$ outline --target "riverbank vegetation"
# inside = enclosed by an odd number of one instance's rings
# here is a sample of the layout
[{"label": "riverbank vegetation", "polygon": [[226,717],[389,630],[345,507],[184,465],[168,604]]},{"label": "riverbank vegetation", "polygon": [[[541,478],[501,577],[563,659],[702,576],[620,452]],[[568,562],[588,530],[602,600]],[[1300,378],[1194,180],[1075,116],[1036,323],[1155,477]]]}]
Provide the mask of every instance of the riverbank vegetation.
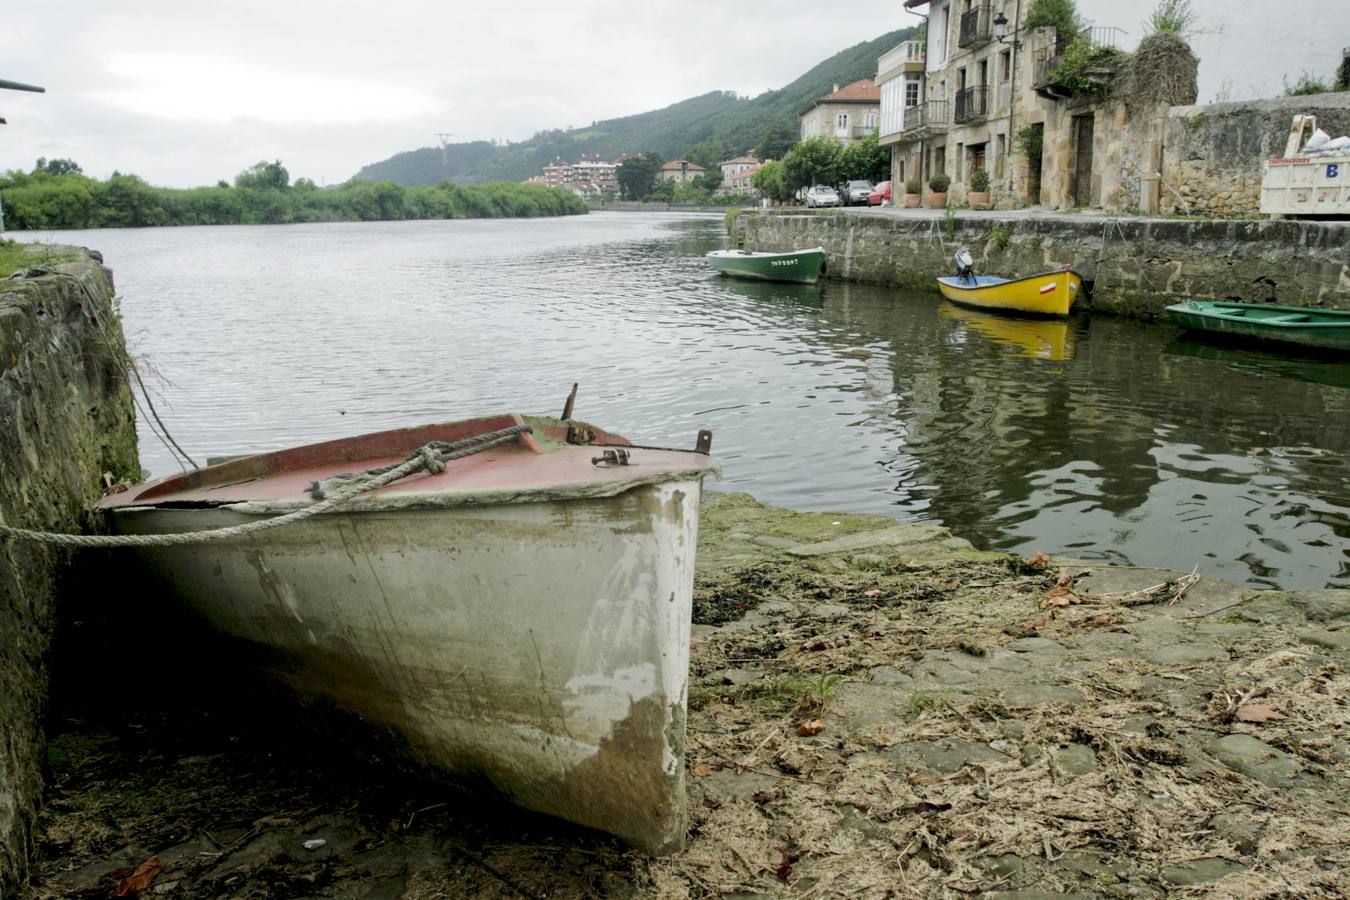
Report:
[{"label": "riverbank vegetation", "polygon": [[446,182],[430,186],[406,187],[391,182],[351,181],[331,187],[320,187],[308,178],[292,179],[280,161],[260,162],[236,176],[232,184],[222,180],[214,186],[183,189],[154,187],[135,175],[115,173],[105,180],[88,177],[70,160],[39,160],[32,172],[10,171],[0,176],[0,195],[7,229],[38,230],[175,225],[274,224],[306,222],[529,217],[583,214],[587,205],[568,190],[498,181],[465,186]]},{"label": "riverbank vegetation", "polygon": [[792,199],[800,189],[817,184],[836,185],[851,180],[865,180],[877,183],[889,177],[890,159],[888,148],[879,147],[876,133],[846,148],[825,135],[796,143],[781,161],[768,163],[752,176],[752,184],[771,200],[782,202]]}]

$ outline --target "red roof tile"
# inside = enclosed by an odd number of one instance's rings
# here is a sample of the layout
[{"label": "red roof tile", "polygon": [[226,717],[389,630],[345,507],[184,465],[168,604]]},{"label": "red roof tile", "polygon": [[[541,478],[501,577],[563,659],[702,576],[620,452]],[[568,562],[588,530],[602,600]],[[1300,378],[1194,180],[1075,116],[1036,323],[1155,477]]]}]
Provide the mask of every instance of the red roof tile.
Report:
[{"label": "red roof tile", "polygon": [[880,89],[872,79],[864,78],[845,86],[834,92],[818,98],[814,103],[819,104],[833,102],[880,102]]}]

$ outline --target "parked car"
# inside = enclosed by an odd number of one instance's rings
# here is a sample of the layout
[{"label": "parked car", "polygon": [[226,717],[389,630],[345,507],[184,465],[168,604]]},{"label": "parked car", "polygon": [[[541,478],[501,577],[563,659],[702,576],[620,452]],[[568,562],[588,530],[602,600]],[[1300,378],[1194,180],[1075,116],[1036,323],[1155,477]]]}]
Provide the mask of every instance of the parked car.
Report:
[{"label": "parked car", "polygon": [[870,194],[873,189],[872,182],[864,180],[851,180],[845,184],[841,193],[843,205],[866,205]]},{"label": "parked car", "polygon": [[888,180],[879,183],[872,189],[867,198],[867,203],[872,206],[880,206],[884,201],[888,204],[892,204],[892,182]]},{"label": "parked car", "polygon": [[835,189],[826,185],[817,185],[810,188],[805,195],[805,205],[810,208],[825,207],[831,207],[840,205],[840,198]]}]

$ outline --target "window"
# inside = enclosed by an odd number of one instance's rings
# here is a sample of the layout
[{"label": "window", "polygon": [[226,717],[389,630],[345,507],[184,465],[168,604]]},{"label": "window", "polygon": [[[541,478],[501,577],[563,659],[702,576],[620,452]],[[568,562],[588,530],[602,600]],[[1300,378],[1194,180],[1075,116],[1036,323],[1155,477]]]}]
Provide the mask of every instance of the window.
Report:
[{"label": "window", "polygon": [[839,131],[846,131],[848,127],[848,113],[838,113],[836,119],[836,129]]},{"label": "window", "polygon": [[905,106],[910,107],[918,105],[919,101],[919,84],[917,80],[908,80],[905,85]]},{"label": "window", "polygon": [[1000,55],[1000,60],[999,69],[1001,82],[1008,82],[1011,78],[1011,51],[1005,50]]},{"label": "window", "polygon": [[865,115],[865,119],[864,124],[867,129],[872,129],[876,127],[877,117],[877,113],[868,111]]}]

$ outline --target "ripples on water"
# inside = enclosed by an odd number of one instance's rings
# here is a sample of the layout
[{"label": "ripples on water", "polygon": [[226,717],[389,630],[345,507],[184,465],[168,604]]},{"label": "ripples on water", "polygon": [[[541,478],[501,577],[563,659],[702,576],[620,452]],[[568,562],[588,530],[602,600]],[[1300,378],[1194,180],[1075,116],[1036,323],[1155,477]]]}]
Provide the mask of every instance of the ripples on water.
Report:
[{"label": "ripples on water", "polygon": [[[581,383],[577,414],[641,440],[691,447],[698,429],[711,427],[729,488],[795,508],[867,511],[942,523],[981,546],[1188,569],[1261,586],[1350,585],[1350,364],[1215,347],[1180,338],[1171,327],[1080,316],[1067,323],[1013,320],[959,309],[930,294],[833,283],[817,287],[739,283],[712,275],[699,257],[724,243],[721,220],[610,213],[570,219],[147,229],[41,235],[100,249],[115,271],[130,348],[160,372],[160,404],[178,441],[199,457],[265,449],[391,427],[506,410],[557,414],[573,380]],[[142,464],[157,475],[175,468],[169,453],[142,427]]]}]

